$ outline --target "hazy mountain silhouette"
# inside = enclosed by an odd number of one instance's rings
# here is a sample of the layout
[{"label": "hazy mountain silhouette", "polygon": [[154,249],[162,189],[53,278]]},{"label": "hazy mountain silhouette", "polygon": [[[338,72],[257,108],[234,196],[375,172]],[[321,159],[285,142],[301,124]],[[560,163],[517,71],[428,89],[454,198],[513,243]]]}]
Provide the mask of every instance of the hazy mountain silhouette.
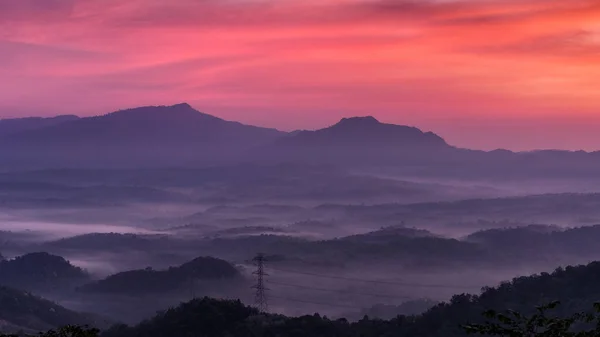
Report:
[{"label": "hazy mountain silhouette", "polygon": [[200,257],[176,267],[171,267],[166,270],[154,270],[150,268],[138,270],[134,270],[122,272],[112,275],[104,279],[82,286],[79,290],[86,293],[127,294],[134,295],[155,293],[155,294],[184,289],[188,289],[190,280],[209,280],[221,282],[225,282],[237,280],[240,275],[237,269],[228,262],[220,259],[209,257]]},{"label": "hazy mountain silhouette", "polygon": [[333,126],[314,131],[296,131],[289,133],[228,121],[197,111],[187,103],[170,106],[148,106],[119,111],[96,117],[78,118],[74,116],[60,116],[55,119],[24,119],[19,122],[0,121],[0,169],[30,168],[85,167],[89,168],[219,166],[242,163],[263,164],[285,163],[300,164],[310,163],[342,166],[346,168],[376,169],[379,173],[421,177],[484,178],[494,177],[499,179],[533,177],[541,179],[553,177],[596,178],[600,167],[600,152],[576,152],[551,150],[515,153],[507,150],[481,151],[456,148],[448,144],[443,138],[432,132],[424,132],[414,127],[382,123],[373,117],[359,117],[345,118]]},{"label": "hazy mountain silhouette", "polygon": [[240,123],[228,121],[197,111],[188,104],[184,103],[171,106],[148,106],[118,111],[104,115],[83,118],[41,129],[26,131],[14,134],[9,140],[20,142],[39,144],[72,144],[72,142],[91,144],[145,145],[188,145],[212,143],[211,145],[226,144],[249,145],[271,140],[283,133],[276,130],[244,125]]},{"label": "hazy mountain silhouette", "polygon": [[62,257],[53,255],[43,252],[32,253],[17,257],[13,259],[0,262],[0,284],[4,286],[17,287],[21,289],[33,291],[44,291],[61,289],[80,282],[84,282],[88,280],[88,274],[81,269],[72,265]]},{"label": "hazy mountain silhouette", "polygon": [[336,124],[330,127],[314,131],[301,131],[281,139],[277,141],[278,145],[302,147],[305,146],[365,147],[376,146],[380,147],[397,148],[415,147],[444,148],[449,146],[440,136],[430,132],[425,133],[414,127],[382,123],[370,115],[366,117],[360,117],[344,118]]},{"label": "hazy mountain silhouette", "polygon": [[118,111],[100,116],[82,118],[42,128],[14,133],[1,138],[4,146],[0,146],[0,160],[4,156],[4,161],[33,166],[85,166],[89,167],[182,165],[190,161],[214,164],[218,162],[232,157],[250,147],[271,141],[284,134],[276,130],[245,125],[240,123],[227,121],[195,110],[189,104],[184,103],[171,106],[149,106]]},{"label": "hazy mountain silhouette", "polygon": [[45,118],[41,117],[32,117],[8,119],[0,119],[0,137],[11,135],[30,130],[34,130],[57,125],[79,119],[79,117],[72,115],[62,115],[58,116]]},{"label": "hazy mountain silhouette", "polygon": [[433,157],[439,157],[449,151],[455,150],[443,138],[431,132],[424,132],[414,127],[382,123],[372,116],[344,118],[335,125],[315,131],[301,131],[289,134],[278,139],[268,146],[263,147],[256,151],[253,155],[264,160],[273,160],[281,162],[314,162],[349,166],[382,165],[396,165],[409,160],[418,163],[431,161]]},{"label": "hazy mountain silhouette", "polygon": [[55,303],[21,290],[0,286],[0,320],[3,333],[22,331],[33,333],[43,330],[51,329],[70,324],[89,324],[96,326],[102,327],[107,323],[98,318],[93,315],[78,313],[63,307]]}]

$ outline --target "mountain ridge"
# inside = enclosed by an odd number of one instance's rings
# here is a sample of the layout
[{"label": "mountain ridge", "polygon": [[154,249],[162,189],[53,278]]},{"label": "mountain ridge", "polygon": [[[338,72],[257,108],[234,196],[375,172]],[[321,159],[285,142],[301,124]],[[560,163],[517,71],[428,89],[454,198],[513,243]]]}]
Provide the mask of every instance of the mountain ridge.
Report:
[{"label": "mountain ridge", "polygon": [[419,128],[403,125],[382,123],[372,116],[359,116],[355,117],[345,117],[335,124],[325,128],[312,131],[298,131],[292,136],[283,138],[278,141],[278,145],[307,146],[368,146],[372,145],[396,147],[400,146],[439,147],[449,146],[443,138],[432,132],[423,132]]},{"label": "mountain ridge", "polygon": [[127,142],[131,143],[166,142],[204,142],[210,140],[226,141],[228,137],[238,136],[247,142],[252,136],[260,140],[269,140],[270,136],[276,136],[282,133],[281,131],[242,124],[237,122],[231,122],[196,110],[186,103],[181,103],[169,106],[146,106],[120,110],[101,115],[81,118],[35,130],[26,130],[9,136],[9,141],[26,143],[84,141],[89,142],[94,141],[99,143],[118,142],[122,144]]},{"label": "mountain ridge", "polygon": [[56,115],[58,116],[46,117],[35,117],[9,118],[0,118],[0,137],[3,137],[29,130],[34,130],[60,124],[66,122],[76,120],[81,118],[75,115]]},{"label": "mountain ridge", "polygon": [[425,132],[417,127],[383,123],[372,116],[347,117],[328,127],[312,131],[285,132],[225,120],[199,111],[185,102],[169,106],[147,106],[121,110],[98,116],[73,119],[46,127],[0,136],[0,169],[81,168],[134,168],[227,166],[241,164],[311,163],[341,166],[354,169],[382,169],[405,176],[458,178],[517,178],[539,176],[542,170],[544,178],[595,177],[600,169],[600,152],[545,150],[517,152],[502,149],[487,151],[454,147],[434,132]]}]

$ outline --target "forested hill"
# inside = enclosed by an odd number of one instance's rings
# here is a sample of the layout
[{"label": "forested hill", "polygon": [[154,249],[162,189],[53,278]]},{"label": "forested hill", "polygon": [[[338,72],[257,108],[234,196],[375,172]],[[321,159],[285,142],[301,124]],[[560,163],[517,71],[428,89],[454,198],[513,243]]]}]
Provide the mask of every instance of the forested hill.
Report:
[{"label": "forested hill", "polygon": [[226,261],[210,257],[199,257],[178,267],[172,267],[167,270],[158,270],[146,269],[121,272],[110,276],[105,279],[84,285],[79,290],[83,292],[94,293],[117,294],[148,294],[172,291],[182,287],[188,287],[191,279],[200,280],[225,282],[237,279],[240,275],[237,269],[232,265]]},{"label": "forested hill", "polygon": [[87,282],[89,278],[88,274],[80,268],[73,265],[62,257],[53,255],[43,252],[32,253],[17,257],[13,259],[0,261],[0,284],[3,285],[31,291],[44,291],[64,289],[68,288],[72,285]]},{"label": "forested hill", "polygon": [[588,310],[593,307],[593,303],[600,301],[600,262],[594,262],[586,266],[560,268],[552,273],[516,278],[497,287],[484,289],[480,295],[456,295],[447,303],[439,304],[420,316],[400,316],[389,321],[364,319],[355,323],[349,323],[345,319],[333,320],[317,315],[292,318],[279,315],[258,315],[257,311],[244,305],[238,301],[221,301],[207,298],[186,303],[174,309],[169,310],[135,327],[117,326],[105,332],[103,337],[125,337],[140,336],[155,337],[200,335],[205,336],[309,336],[313,337],[338,336],[356,337],[395,336],[443,337],[466,336],[461,324],[484,321],[480,313],[488,309],[503,310],[511,309],[528,314],[537,306],[559,299],[563,304],[557,309],[556,314],[563,315]]},{"label": "forested hill", "polygon": [[23,291],[5,287],[0,287],[0,331],[6,332],[25,331],[37,331],[49,329],[70,324],[91,324],[101,328],[107,323],[98,318],[87,315],[74,312],[47,300],[38,297]]}]

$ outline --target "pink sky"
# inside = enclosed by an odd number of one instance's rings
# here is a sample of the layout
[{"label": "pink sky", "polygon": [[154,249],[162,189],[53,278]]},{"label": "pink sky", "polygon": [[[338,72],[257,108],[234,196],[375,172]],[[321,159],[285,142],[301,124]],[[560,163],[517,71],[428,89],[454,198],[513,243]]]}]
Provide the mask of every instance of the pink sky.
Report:
[{"label": "pink sky", "polygon": [[600,149],[600,1],[594,0],[172,0],[0,0],[0,117],[74,113],[82,116],[104,113],[126,107],[187,102],[202,111],[228,119],[286,130],[324,127],[345,116],[372,115],[385,122],[412,125],[439,133],[452,144],[473,148],[492,149],[501,147],[520,150],[537,148]]}]

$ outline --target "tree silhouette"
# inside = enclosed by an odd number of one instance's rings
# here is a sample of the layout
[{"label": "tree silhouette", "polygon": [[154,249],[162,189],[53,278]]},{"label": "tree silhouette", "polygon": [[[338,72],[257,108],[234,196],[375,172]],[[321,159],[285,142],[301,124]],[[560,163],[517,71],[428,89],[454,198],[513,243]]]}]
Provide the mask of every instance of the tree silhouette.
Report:
[{"label": "tree silhouette", "polygon": [[528,317],[516,311],[508,311],[505,313],[501,313],[491,310],[482,313],[485,317],[493,321],[489,321],[482,324],[476,324],[464,325],[463,328],[467,333],[493,336],[512,337],[596,337],[600,336],[600,303],[594,304],[594,313],[577,313],[564,318],[554,317],[547,316],[547,311],[556,308],[560,303],[556,301],[545,305],[537,307],[537,312],[531,316]]}]

